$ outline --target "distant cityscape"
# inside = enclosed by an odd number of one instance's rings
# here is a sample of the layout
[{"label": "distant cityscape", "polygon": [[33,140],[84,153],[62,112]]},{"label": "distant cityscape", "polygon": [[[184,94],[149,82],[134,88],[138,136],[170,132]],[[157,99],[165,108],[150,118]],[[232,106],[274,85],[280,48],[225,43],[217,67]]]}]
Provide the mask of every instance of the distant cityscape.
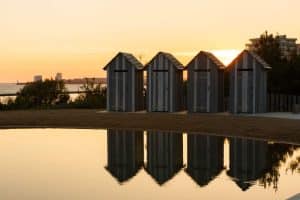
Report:
[{"label": "distant cityscape", "polygon": [[[289,60],[295,55],[300,56],[300,43],[297,43],[298,38],[289,37],[286,35],[277,35],[273,38],[278,42],[281,55],[281,58]],[[67,84],[82,84],[86,83],[86,80],[93,81],[98,84],[106,84],[106,78],[92,77],[76,78],[68,79],[64,79],[62,73],[58,72],[55,76],[55,80],[62,80]],[[258,36],[257,38],[253,38],[249,39],[249,43],[245,44],[246,49],[250,51],[256,51],[259,45],[260,39]],[[32,82],[40,81],[44,80],[42,75],[33,75],[33,80]],[[17,85],[24,85],[31,82],[17,82]]]},{"label": "distant cityscape", "polygon": [[[77,78],[69,79],[64,79],[62,73],[56,73],[55,78],[55,80],[60,81],[62,80],[63,81],[67,84],[82,84],[86,83],[87,79],[89,81],[92,81],[97,84],[106,84],[106,78],[92,77]],[[35,75],[33,76],[33,80],[32,82],[35,82],[44,80],[42,75]],[[24,85],[31,82],[18,82],[17,81],[17,85]]]}]

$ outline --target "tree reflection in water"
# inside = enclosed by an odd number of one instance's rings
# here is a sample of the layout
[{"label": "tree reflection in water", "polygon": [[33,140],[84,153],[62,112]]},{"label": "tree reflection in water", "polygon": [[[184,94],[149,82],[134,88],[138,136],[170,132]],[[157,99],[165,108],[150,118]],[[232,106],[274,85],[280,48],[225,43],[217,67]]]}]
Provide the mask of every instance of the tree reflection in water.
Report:
[{"label": "tree reflection in water", "polygon": [[298,156],[298,157],[290,162],[288,166],[287,171],[290,170],[293,174],[296,170],[296,172],[300,173],[300,156]]},{"label": "tree reflection in water", "polygon": [[[183,134],[179,132],[157,131],[147,131],[146,138],[146,145],[147,161],[144,163],[144,135],[143,131],[108,129],[107,134],[107,164],[106,168],[111,175],[117,179],[120,184],[126,182],[136,175],[139,170],[144,169],[161,187],[165,183],[173,178],[181,169],[185,168],[186,174],[192,178],[200,187],[204,187],[211,183],[224,169],[224,137],[203,135],[200,133],[191,133],[187,134],[187,167],[183,162]],[[230,167],[226,174],[234,181],[241,190],[245,191],[257,183],[265,188],[272,188],[278,191],[278,184],[281,170],[287,165],[286,171],[296,172],[300,173],[300,156],[296,155],[294,159],[289,162],[293,155],[300,146],[288,144],[270,143],[266,141],[242,138],[228,138],[229,144],[229,163]]]},{"label": "tree reflection in water", "polygon": [[259,183],[265,187],[263,188],[272,187],[277,191],[278,189],[278,181],[280,176],[280,172],[279,170],[282,165],[286,162],[288,158],[292,156],[295,150],[299,148],[299,146],[297,146],[289,144],[281,144],[276,143],[272,144],[268,144],[267,163],[267,167],[266,171],[263,176],[259,179]]}]

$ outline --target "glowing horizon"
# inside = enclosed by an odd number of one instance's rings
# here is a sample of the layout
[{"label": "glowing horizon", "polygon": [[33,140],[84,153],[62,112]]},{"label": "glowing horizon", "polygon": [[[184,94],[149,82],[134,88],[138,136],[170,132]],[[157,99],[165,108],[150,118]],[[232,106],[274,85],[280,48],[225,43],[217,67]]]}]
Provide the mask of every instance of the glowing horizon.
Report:
[{"label": "glowing horizon", "polygon": [[228,64],[237,51],[243,50],[249,38],[257,37],[267,29],[271,33],[285,34],[289,37],[300,38],[299,13],[300,2],[296,0],[278,1],[268,0],[262,1],[256,0],[246,3],[239,0],[213,0],[209,1],[201,0],[188,0],[184,1],[176,0],[168,0],[162,1],[156,0],[143,2],[136,0],[123,1],[119,0],[87,0],[83,2],[78,0],[30,0],[26,1],[16,0],[2,0],[0,8],[1,17],[0,22],[1,27],[0,48],[0,82],[30,81],[34,75],[40,74],[47,78],[54,77],[57,72],[62,72],[65,78],[88,77],[104,77],[106,73],[100,69],[119,51],[124,51],[132,53],[136,56],[142,58],[143,63],[149,60],[159,51],[170,52],[185,64],[201,50],[209,51],[215,54],[224,64]]},{"label": "glowing horizon", "polygon": [[[241,51],[242,50],[233,49],[225,49],[221,50],[209,50],[207,51],[213,53],[226,67]],[[185,65],[195,57],[199,52],[195,52],[176,52],[172,54],[181,62]],[[37,74],[32,74],[32,78],[31,76],[32,79],[34,75],[42,75],[43,77],[43,79],[48,78],[48,79],[53,78],[54,78],[57,72],[52,72],[54,73],[49,76],[45,76],[44,74],[40,74],[36,73]],[[90,76],[88,77],[93,77],[102,78],[106,77],[106,74],[104,73],[103,72],[102,76]],[[67,77],[70,78],[83,78],[88,76],[79,76],[81,75],[74,77]],[[147,63],[150,59],[146,60],[142,60],[140,61],[144,63],[143,64]],[[141,57],[138,56],[140,55],[134,55],[139,59],[143,58],[143,56]],[[99,71],[102,71],[102,67],[99,67]],[[31,81],[31,79],[29,80],[24,80],[27,81]],[[112,59],[113,57],[109,58]]]}]

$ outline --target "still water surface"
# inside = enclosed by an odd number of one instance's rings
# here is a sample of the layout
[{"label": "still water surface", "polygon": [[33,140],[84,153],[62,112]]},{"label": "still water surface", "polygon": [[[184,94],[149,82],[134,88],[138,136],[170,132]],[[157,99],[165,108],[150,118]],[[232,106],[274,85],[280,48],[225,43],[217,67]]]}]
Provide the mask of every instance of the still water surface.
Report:
[{"label": "still water surface", "polygon": [[113,199],[218,199],[286,199],[300,193],[300,149],[297,145],[282,144],[249,139],[233,138],[228,138],[191,133],[187,134],[153,131],[146,132],[126,130],[83,130],[61,129],[12,129],[8,130],[0,130],[0,200],[23,199],[33,200],[48,199],[63,200],[70,199],[74,200]]}]

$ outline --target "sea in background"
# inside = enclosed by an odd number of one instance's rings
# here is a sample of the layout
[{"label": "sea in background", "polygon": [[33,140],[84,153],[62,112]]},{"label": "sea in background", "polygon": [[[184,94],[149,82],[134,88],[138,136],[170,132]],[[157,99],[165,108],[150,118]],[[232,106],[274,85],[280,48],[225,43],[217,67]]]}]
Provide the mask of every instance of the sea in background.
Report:
[{"label": "sea in background", "polygon": [[[23,85],[18,85],[14,83],[0,83],[0,94],[7,94],[16,93],[25,86]],[[81,84],[66,84],[66,86],[69,92],[70,91],[75,91],[82,90],[79,88],[83,85]]]},{"label": "sea in background", "polygon": [[[11,94],[19,92],[24,86],[25,85],[18,85],[15,83],[0,83],[0,94]],[[80,91],[81,89],[82,84],[66,84],[66,89],[67,87],[68,91]],[[3,103],[4,102],[10,97],[0,97],[0,99]],[[70,95],[72,100],[73,99],[75,98],[79,95],[75,94],[71,94],[73,95]],[[13,98],[15,97],[11,97],[9,98]]]}]

